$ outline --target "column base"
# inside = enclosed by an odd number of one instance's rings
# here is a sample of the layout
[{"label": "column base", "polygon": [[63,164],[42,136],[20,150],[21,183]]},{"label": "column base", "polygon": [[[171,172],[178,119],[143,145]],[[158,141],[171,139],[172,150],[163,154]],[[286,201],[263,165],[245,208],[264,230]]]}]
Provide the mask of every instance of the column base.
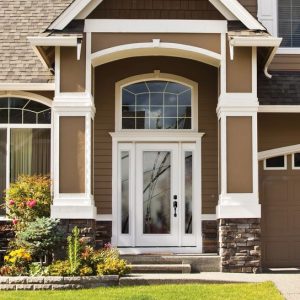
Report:
[{"label": "column base", "polygon": [[261,231],[259,218],[252,219],[219,219],[219,242],[221,261],[221,272],[244,273],[256,273],[261,272],[261,248],[260,241]]},{"label": "column base", "polygon": [[96,219],[97,211],[96,207],[94,206],[82,206],[76,205],[78,206],[62,205],[52,205],[51,208],[51,218],[64,219]]}]

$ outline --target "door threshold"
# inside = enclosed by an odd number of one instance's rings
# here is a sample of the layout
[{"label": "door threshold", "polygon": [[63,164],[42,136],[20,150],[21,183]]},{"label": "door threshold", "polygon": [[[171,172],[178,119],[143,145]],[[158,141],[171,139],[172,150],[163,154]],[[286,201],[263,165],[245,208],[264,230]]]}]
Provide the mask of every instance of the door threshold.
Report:
[{"label": "door threshold", "polygon": [[118,249],[121,255],[133,254],[134,255],[144,254],[145,255],[177,255],[198,254],[202,254],[202,249],[198,247],[131,247],[118,247]]}]

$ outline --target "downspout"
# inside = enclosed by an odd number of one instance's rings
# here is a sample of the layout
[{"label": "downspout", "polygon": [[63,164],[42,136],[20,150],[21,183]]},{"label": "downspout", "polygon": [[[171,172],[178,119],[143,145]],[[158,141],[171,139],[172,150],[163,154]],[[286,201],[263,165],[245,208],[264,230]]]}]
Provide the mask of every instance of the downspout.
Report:
[{"label": "downspout", "polygon": [[267,61],[264,67],[264,73],[267,78],[271,79],[272,77],[272,75],[270,74],[268,69],[277,51],[279,47],[280,46],[277,46],[273,48],[272,52],[271,52]]}]

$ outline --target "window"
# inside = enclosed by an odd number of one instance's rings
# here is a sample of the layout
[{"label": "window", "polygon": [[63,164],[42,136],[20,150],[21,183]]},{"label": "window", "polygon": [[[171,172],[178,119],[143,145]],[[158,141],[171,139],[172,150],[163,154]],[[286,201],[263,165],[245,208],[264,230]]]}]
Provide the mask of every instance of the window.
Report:
[{"label": "window", "polygon": [[300,169],[300,153],[294,153],[292,156],[292,163],[293,169]]},{"label": "window", "polygon": [[278,36],[283,38],[282,42],[281,47],[290,48],[300,47],[300,0],[278,0]]},{"label": "window", "polygon": [[122,111],[122,129],[135,129],[140,130],[144,129],[153,130],[192,130],[192,87],[179,83],[170,81],[158,80],[150,80],[148,81],[143,81],[122,87],[121,94],[122,99],[121,103]]},{"label": "window", "polygon": [[[0,188],[0,205],[4,200],[4,190],[22,174],[32,175],[37,174],[41,174],[45,175],[50,174],[50,159],[51,113],[51,108],[39,102],[21,98],[0,98]],[[6,214],[3,209],[0,214]]]},{"label": "window", "polygon": [[287,163],[286,156],[282,156],[284,155],[280,156],[269,158],[264,161],[264,169],[267,170],[283,170],[287,169]]}]

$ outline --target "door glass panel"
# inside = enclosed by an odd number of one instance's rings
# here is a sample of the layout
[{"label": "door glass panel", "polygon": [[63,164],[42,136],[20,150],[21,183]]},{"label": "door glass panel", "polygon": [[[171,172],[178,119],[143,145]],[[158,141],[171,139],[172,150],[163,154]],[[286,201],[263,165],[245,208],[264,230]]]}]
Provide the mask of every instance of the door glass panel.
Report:
[{"label": "door glass panel", "polygon": [[121,190],[122,214],[121,219],[122,217],[122,224],[121,233],[124,234],[128,234],[129,232],[129,152],[127,151],[122,151],[121,154]]},{"label": "door glass panel", "polygon": [[171,178],[171,152],[167,151],[145,151],[143,154],[143,234],[170,234],[171,229],[170,222],[170,200]]},{"label": "door glass panel", "polygon": [[7,153],[6,149],[7,141],[7,130],[5,129],[0,129],[0,215],[5,215],[5,207],[3,206],[5,202],[4,199],[4,191],[6,187],[6,153]]},{"label": "door glass panel", "polygon": [[185,186],[185,233],[188,234],[192,234],[192,209],[193,211],[192,202],[193,191],[192,186],[192,179],[193,175],[192,171],[193,161],[193,155],[191,151],[186,151],[185,154],[185,180],[184,178]]}]

